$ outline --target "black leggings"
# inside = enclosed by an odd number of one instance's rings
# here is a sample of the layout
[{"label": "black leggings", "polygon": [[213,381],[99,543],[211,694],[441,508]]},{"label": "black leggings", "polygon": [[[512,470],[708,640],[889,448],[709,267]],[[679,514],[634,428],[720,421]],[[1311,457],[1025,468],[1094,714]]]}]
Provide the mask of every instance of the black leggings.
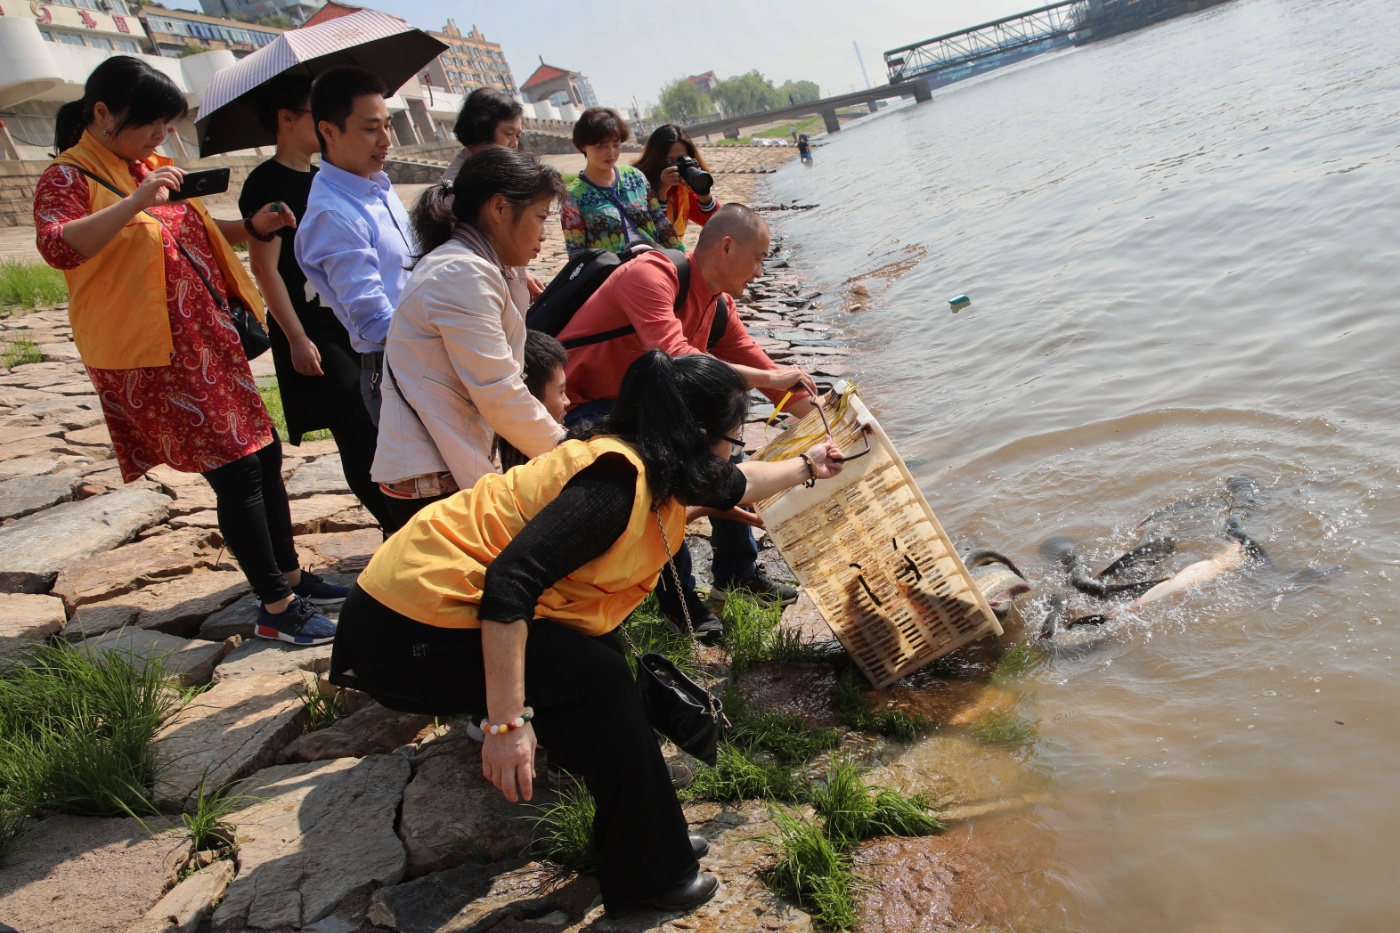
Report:
[{"label": "black leggings", "polygon": [[353,494],[378,522],[386,537],[399,527],[386,504],[386,500],[378,486],[371,478],[371,469],[377,447],[377,429],[368,420],[357,423],[330,427],[330,431],[337,445],[340,454],[344,477]]},{"label": "black leggings", "polygon": [[202,474],[215,492],[219,528],[228,549],[238,562],[248,581],[263,603],[275,602],[293,594],[283,574],[300,568],[293,538],[289,504],[281,473],[282,451],[280,442],[274,430],[272,443],[256,452]]},{"label": "black leggings", "polygon": [[[525,660],[525,701],[535,709],[534,730],[553,763],[582,776],[597,805],[594,834],[601,855],[600,888],[608,909],[617,909],[666,893],[685,881],[696,868],[685,819],[671,783],[668,770],[641,704],[620,638],[614,633],[593,638],[551,620],[530,621]],[[446,715],[485,712],[485,682],[480,630],[442,628],[419,623],[384,606],[355,585],[341,609],[331,665],[331,682],[364,690],[386,707],[404,711]]]}]

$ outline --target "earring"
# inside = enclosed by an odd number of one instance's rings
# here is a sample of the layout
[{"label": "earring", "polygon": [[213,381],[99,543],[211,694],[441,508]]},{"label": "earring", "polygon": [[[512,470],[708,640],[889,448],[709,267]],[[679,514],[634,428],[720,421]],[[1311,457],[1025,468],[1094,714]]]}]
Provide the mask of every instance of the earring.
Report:
[{"label": "earring", "polygon": [[111,132],[110,130],[103,130],[103,136],[110,136]]}]

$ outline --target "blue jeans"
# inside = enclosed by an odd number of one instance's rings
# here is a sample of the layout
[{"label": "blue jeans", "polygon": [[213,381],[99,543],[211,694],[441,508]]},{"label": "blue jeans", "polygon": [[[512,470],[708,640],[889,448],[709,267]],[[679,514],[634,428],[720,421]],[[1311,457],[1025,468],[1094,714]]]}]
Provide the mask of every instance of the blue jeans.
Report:
[{"label": "blue jeans", "polygon": [[[723,586],[745,580],[753,573],[756,567],[758,548],[750,526],[739,522],[711,518],[712,533],[711,540],[713,555],[711,569],[714,583]],[[571,428],[583,421],[607,416],[613,406],[613,400],[596,400],[580,404],[566,414],[565,425]],[[694,590],[695,586],[692,557],[687,545],[683,544],[673,560],[684,587]],[[664,605],[674,605],[675,596],[669,568],[663,568],[657,595]],[[740,463],[745,457],[741,451],[731,458],[732,463]]]}]

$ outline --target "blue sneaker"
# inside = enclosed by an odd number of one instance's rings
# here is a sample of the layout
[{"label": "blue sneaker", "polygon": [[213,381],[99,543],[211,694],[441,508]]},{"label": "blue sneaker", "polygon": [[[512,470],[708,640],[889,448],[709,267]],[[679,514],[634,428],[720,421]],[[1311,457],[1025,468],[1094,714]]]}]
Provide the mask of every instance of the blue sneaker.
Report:
[{"label": "blue sneaker", "polygon": [[287,610],[280,614],[269,613],[265,605],[261,607],[255,633],[257,637],[287,642],[299,646],[310,646],[328,643],[334,639],[337,627],[335,622],[319,612],[313,604],[301,597],[294,597]]},{"label": "blue sneaker", "polygon": [[293,589],[295,595],[318,606],[335,606],[343,602],[349,594],[349,588],[332,584],[310,571],[302,570],[300,582]]}]

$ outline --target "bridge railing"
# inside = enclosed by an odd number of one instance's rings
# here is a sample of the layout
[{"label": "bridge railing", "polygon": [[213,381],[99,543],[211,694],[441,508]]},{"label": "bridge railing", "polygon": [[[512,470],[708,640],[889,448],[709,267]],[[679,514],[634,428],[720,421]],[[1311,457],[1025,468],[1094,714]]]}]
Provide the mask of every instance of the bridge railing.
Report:
[{"label": "bridge railing", "polygon": [[1090,17],[1090,0],[1065,0],[1054,4],[888,51],[884,55],[890,82],[896,83],[931,72],[946,70],[1001,54],[1031,47],[1047,41],[1072,36]]}]

